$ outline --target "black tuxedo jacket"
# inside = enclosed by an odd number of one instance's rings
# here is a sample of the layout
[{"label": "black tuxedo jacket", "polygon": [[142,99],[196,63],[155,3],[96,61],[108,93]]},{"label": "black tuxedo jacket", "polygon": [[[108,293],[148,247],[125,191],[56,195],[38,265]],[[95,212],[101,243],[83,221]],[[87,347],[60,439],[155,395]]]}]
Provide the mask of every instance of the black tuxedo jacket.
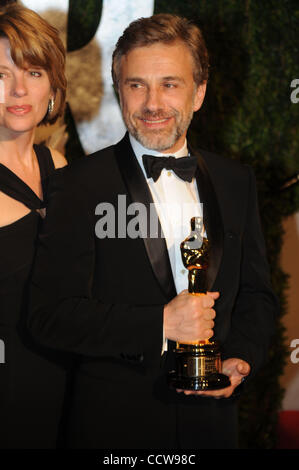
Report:
[{"label": "black tuxedo jacket", "polygon": [[[119,204],[139,202],[148,207],[153,202],[146,182],[126,135],[120,143],[76,161],[68,167],[58,171],[50,182],[47,215],[39,237],[31,291],[31,304],[28,325],[35,338],[46,346],[74,353],[77,363],[70,417],[70,446],[100,448],[211,448],[234,447],[236,440],[236,402],[235,398],[219,400],[182,395],[168,389],[165,376],[172,360],[172,351],[161,356],[163,328],[163,308],[176,294],[164,237],[128,238],[124,233]],[[190,150],[198,156],[197,184],[203,208],[205,226],[211,245],[211,256],[208,274],[208,290],[221,292],[216,304],[215,336],[222,343],[223,357],[240,357],[251,365],[251,376],[265,361],[276,308],[276,300],[270,286],[264,243],[259,220],[254,176],[250,168],[209,153]],[[111,237],[99,238],[96,227],[104,221],[107,215],[103,207],[111,214],[115,210],[114,224],[106,227]]]}]

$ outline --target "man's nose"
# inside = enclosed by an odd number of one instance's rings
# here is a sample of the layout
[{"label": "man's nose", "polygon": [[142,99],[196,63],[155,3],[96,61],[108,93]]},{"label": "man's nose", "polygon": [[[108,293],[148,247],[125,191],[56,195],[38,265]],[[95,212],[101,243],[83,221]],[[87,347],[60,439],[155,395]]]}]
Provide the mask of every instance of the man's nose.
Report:
[{"label": "man's nose", "polygon": [[145,104],[146,108],[152,111],[156,111],[156,110],[161,108],[162,107],[162,99],[161,92],[156,88],[149,88],[147,91]]}]

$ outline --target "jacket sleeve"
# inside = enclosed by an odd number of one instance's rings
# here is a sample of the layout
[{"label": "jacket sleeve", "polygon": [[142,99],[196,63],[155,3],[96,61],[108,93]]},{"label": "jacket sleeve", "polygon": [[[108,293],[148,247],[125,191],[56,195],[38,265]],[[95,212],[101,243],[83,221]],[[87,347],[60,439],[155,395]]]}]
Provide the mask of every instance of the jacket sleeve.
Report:
[{"label": "jacket sleeve", "polygon": [[[55,349],[92,357],[108,356],[120,358],[131,356],[140,362],[147,350],[155,351],[160,359],[162,343],[163,306],[149,306],[105,304],[91,296],[95,258],[94,252],[95,230],[92,210],[88,205],[85,189],[73,179],[67,167],[56,172],[49,182],[47,212],[38,238],[31,282],[28,321],[27,325],[34,339],[44,345]],[[156,334],[149,335],[149,330]]]},{"label": "jacket sleeve", "polygon": [[223,358],[238,357],[248,362],[251,367],[250,377],[264,364],[268,356],[271,337],[274,331],[275,321],[279,309],[277,299],[271,288],[269,268],[267,262],[265,246],[259,215],[255,178],[252,171],[248,166],[249,176],[249,190],[245,228],[242,241],[242,252],[239,289],[232,313],[230,330],[227,338],[223,346]]}]

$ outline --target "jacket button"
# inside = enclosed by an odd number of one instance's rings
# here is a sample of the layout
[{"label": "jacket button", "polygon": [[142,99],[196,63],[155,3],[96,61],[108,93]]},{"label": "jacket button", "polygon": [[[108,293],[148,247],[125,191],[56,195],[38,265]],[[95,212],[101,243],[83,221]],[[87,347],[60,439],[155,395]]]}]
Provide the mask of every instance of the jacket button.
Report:
[{"label": "jacket button", "polygon": [[227,231],[227,237],[230,239],[234,239],[235,238],[235,234],[233,232],[229,231],[228,233]]},{"label": "jacket button", "polygon": [[144,360],[144,356],[141,354],[140,353],[138,360],[138,362],[142,363]]}]

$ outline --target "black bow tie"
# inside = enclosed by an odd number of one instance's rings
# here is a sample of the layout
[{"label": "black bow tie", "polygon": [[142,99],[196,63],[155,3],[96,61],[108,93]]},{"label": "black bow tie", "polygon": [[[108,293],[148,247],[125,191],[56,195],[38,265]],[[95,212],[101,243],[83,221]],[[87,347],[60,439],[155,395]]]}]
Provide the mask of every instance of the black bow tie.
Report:
[{"label": "black bow tie", "polygon": [[142,157],[145,170],[148,178],[152,177],[155,183],[160,176],[162,169],[173,170],[176,175],[185,181],[191,182],[196,170],[197,164],[197,158],[189,156],[180,158],[170,157],[164,157],[148,155],[143,155]]}]

